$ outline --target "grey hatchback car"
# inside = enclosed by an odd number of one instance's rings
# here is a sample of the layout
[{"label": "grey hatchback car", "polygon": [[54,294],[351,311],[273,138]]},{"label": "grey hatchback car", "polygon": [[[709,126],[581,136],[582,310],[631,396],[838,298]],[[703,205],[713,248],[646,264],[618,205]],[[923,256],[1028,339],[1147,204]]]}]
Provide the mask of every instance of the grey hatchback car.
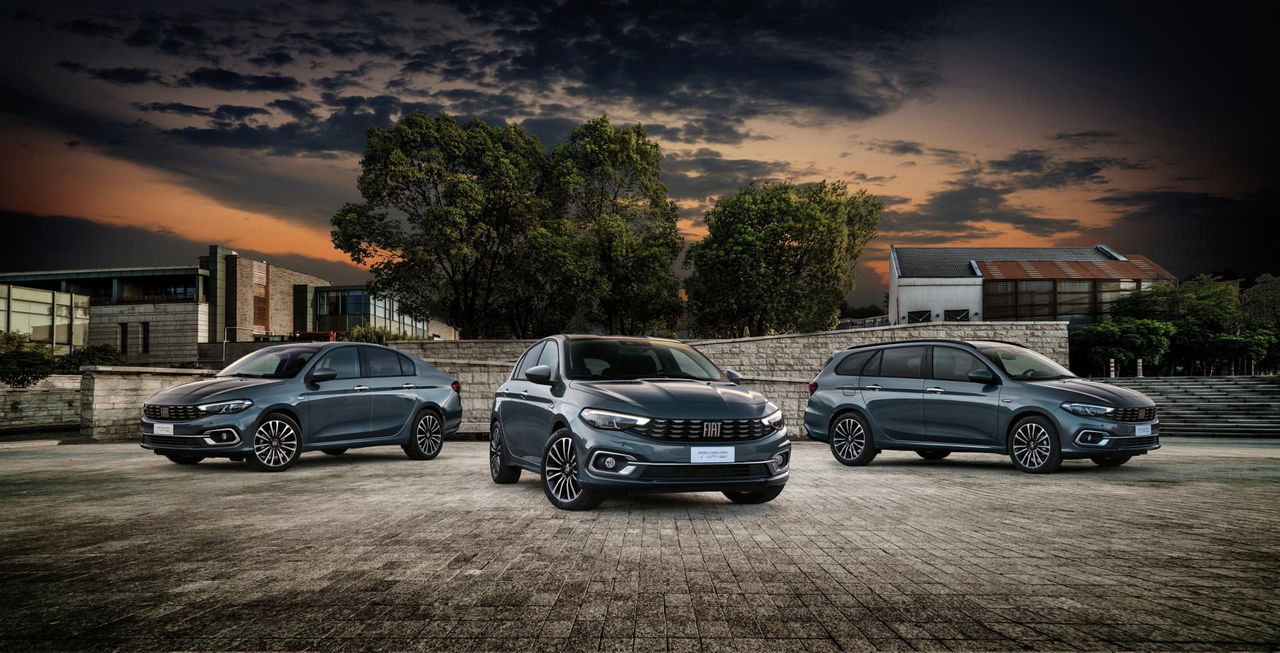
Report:
[{"label": "grey hatchback car", "polygon": [[455,378],[404,352],[377,345],[346,343],[309,343],[265,347],[238,360],[211,378],[163,390],[146,399],[140,426],[143,438],[141,446],[178,464],[191,465],[215,457],[247,461],[255,470],[281,472],[294,464],[302,452],[316,450],[339,456],[351,448],[399,444],[411,459],[433,459],[441,452],[444,436],[459,429],[462,411],[459,385]]},{"label": "grey hatchback car", "polygon": [[1078,378],[1061,365],[1036,352],[1006,341],[935,341],[906,341],[852,348],[834,355],[809,385],[810,397],[804,417],[808,436],[829,443],[832,454],[841,463],[854,466],[867,464],[882,450],[909,450],[928,460],[939,460],[954,452],[981,452],[1007,454],[1018,469],[1030,473],[1051,473],[1066,459],[1088,459],[1107,468],[1159,448],[1159,424],[1154,403],[1140,392]]},{"label": "grey hatchback car", "polygon": [[545,496],[558,508],[572,510],[594,509],[609,492],[721,492],[734,503],[765,503],[779,495],[789,477],[790,446],[781,411],[759,393],[741,385],[740,375],[721,370],[694,348],[678,341],[654,338],[556,335],[539,341],[523,354],[508,379],[499,386],[491,409],[490,472],[494,483],[516,483],[524,469],[540,475]]}]

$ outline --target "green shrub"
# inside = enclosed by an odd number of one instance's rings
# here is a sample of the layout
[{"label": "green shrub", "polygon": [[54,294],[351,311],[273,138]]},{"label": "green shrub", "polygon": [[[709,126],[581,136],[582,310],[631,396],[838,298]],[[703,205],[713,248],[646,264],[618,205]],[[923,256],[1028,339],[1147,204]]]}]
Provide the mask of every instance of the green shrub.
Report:
[{"label": "green shrub", "polygon": [[78,349],[57,359],[56,366],[57,373],[68,374],[79,374],[82,366],[113,366],[124,365],[126,361],[121,353],[113,347],[108,345],[94,345]]},{"label": "green shrub", "polygon": [[25,350],[15,350],[0,352],[0,382],[15,388],[27,388],[37,383],[50,375],[54,370],[54,360],[42,351],[29,349]]},{"label": "green shrub", "polygon": [[408,339],[404,333],[392,330],[382,327],[377,327],[365,325],[361,325],[354,328],[346,335],[345,340],[355,342],[361,342],[379,344],[386,344],[387,342]]}]

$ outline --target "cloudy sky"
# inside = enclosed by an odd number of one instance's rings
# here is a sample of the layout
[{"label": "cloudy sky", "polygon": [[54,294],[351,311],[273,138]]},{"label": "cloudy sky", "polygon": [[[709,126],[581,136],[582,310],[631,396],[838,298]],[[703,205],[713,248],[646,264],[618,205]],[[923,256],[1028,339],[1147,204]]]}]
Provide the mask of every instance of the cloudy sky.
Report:
[{"label": "cloudy sky", "polygon": [[0,21],[0,143],[5,161],[0,167],[0,270],[189,263],[211,242],[343,283],[365,279],[328,241],[328,219],[342,203],[356,199],[355,180],[366,127],[389,124],[413,108],[522,124],[550,147],[580,121],[606,113],[618,123],[641,123],[664,148],[663,171],[690,241],[702,235],[701,215],[717,197],[757,180],[844,180],[883,198],[888,211],[859,269],[856,303],[878,302],[884,291],[888,246],[897,245],[1018,245],[1106,243],[1124,252],[1144,253],[1179,275],[1228,270],[1245,275],[1277,270],[1264,232],[1277,207],[1275,110],[1269,96],[1277,81],[1276,11],[1232,3],[1089,3],[728,2],[698,10],[664,8],[662,3],[338,2],[246,3],[166,2],[69,4],[19,1]]}]

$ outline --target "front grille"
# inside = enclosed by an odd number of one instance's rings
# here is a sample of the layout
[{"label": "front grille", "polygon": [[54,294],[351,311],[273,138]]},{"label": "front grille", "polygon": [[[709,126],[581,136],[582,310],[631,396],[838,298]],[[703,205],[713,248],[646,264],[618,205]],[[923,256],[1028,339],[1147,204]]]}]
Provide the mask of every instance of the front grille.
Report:
[{"label": "front grille", "polygon": [[144,435],[144,443],[159,446],[189,447],[204,446],[203,438],[195,437],[167,436],[164,435]]},{"label": "front grille", "polygon": [[1125,422],[1146,422],[1156,420],[1157,409],[1154,405],[1150,407],[1124,408],[1118,408],[1112,416],[1115,420]]},{"label": "front grille", "polygon": [[718,421],[720,427],[718,435],[709,437],[705,436],[705,425],[713,420],[679,419],[652,419],[649,423],[643,426],[632,427],[631,431],[647,437],[664,440],[693,440],[708,441],[731,440],[745,440],[759,438],[773,432],[774,428],[757,419],[723,420]]},{"label": "front grille", "polygon": [[144,406],[144,415],[149,419],[167,421],[184,421],[193,420],[199,418],[202,414],[196,406],[192,405],[154,405],[148,404]]},{"label": "front grille", "polygon": [[751,464],[693,465],[648,465],[643,471],[641,478],[653,480],[687,479],[691,480],[710,479],[752,478],[769,476],[767,465],[761,463]]},{"label": "front grille", "polygon": [[1152,436],[1148,437],[1116,438],[1112,440],[1112,446],[1118,448],[1125,448],[1146,447],[1158,444],[1158,436]]}]

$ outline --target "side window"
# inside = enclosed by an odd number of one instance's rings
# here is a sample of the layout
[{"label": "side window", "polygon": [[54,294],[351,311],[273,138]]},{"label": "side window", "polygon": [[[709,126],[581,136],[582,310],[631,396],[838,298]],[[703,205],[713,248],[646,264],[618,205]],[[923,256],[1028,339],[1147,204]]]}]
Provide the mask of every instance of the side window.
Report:
[{"label": "side window", "polygon": [[880,350],[873,352],[870,360],[862,367],[862,376],[880,376],[882,355]]},{"label": "side window", "polygon": [[396,352],[378,347],[361,346],[364,354],[367,371],[366,377],[378,377],[401,376],[400,358]]},{"label": "side window", "polygon": [[863,367],[872,357],[877,352],[867,351],[862,352],[858,352],[848,355],[838,363],[834,371],[836,375],[851,376],[857,376],[862,374]]},{"label": "side window", "polygon": [[327,368],[337,372],[337,379],[359,378],[361,376],[359,354],[356,346],[348,346],[336,349],[326,355],[318,364],[316,369]]},{"label": "side window", "polygon": [[398,354],[399,360],[400,362],[401,374],[405,376],[412,376],[417,374],[417,367],[414,363],[411,358],[403,354]]},{"label": "side window", "polygon": [[968,374],[976,369],[988,369],[978,358],[968,352],[950,347],[934,347],[932,360],[933,378],[940,380],[955,381],[968,381]]},{"label": "side window", "polygon": [[512,378],[524,380],[524,373],[527,369],[536,365],[541,353],[545,341],[537,343],[532,347],[523,355],[513,371]]},{"label": "side window", "polygon": [[535,365],[545,365],[550,368],[552,378],[555,379],[558,371],[558,345],[553,341],[546,341]]},{"label": "side window", "polygon": [[922,378],[922,364],[926,347],[896,347],[883,350],[881,365],[880,376],[910,378]]}]

